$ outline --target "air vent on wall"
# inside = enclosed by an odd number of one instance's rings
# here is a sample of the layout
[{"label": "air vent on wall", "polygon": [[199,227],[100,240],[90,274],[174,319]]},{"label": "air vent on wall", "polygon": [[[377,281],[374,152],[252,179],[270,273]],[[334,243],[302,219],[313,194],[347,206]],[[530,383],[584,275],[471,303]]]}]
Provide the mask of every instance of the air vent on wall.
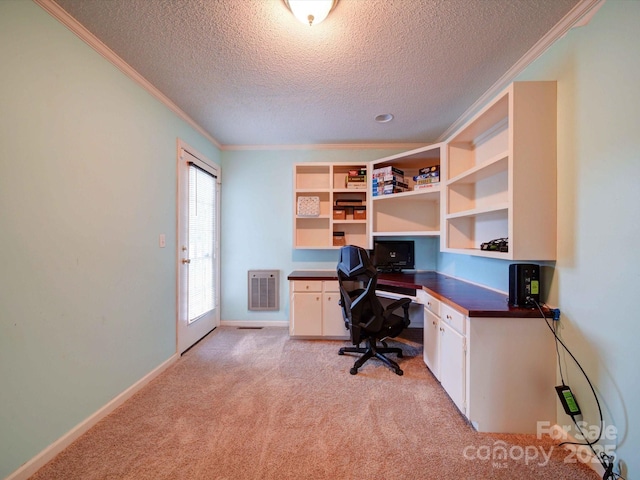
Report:
[{"label": "air vent on wall", "polygon": [[279,310],[279,270],[250,270],[248,273],[248,310]]}]

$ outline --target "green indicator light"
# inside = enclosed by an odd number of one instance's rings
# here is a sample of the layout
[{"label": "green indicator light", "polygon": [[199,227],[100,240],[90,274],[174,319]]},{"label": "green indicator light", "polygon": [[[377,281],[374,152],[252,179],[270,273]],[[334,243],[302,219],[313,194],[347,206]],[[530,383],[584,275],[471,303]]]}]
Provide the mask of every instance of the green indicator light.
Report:
[{"label": "green indicator light", "polygon": [[539,281],[535,280],[532,280],[531,283],[531,294],[539,294]]}]

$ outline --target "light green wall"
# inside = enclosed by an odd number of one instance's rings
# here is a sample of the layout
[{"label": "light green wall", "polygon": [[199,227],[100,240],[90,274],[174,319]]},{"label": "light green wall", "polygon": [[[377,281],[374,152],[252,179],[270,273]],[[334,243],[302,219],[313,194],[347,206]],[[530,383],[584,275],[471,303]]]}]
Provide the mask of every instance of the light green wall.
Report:
[{"label": "light green wall", "polygon": [[[288,320],[286,273],[297,268],[335,268],[335,251],[292,250],[292,164],[307,161],[366,161],[396,153],[391,150],[342,150],[218,151],[192,129],[29,0],[0,1],[0,60],[3,66],[0,94],[0,423],[0,478],[6,476],[173,354],[175,347],[175,153],[177,136],[222,165],[222,320]],[[635,405],[640,395],[637,341],[640,331],[635,313],[639,257],[635,242],[639,238],[640,116],[637,87],[640,82],[639,36],[640,1],[609,0],[588,26],[570,32],[524,72],[520,79],[558,80],[559,154],[558,260],[550,277],[548,301],[562,309],[561,335],[584,366],[601,397],[606,421],[618,427],[618,455],[627,465],[627,479],[639,475],[640,421]],[[423,240],[417,249],[421,268],[432,268],[506,291],[508,262],[437,253],[437,240]],[[278,268],[282,275],[281,311],[272,313],[249,312],[246,308],[247,269]],[[590,421],[596,420],[588,388],[567,359],[570,368],[569,381]],[[167,249],[158,249],[158,234],[167,233]]]},{"label": "light green wall", "polygon": [[[269,321],[288,322],[289,308],[287,275],[295,269],[335,269],[338,257],[338,250],[297,250],[293,248],[293,164],[300,162],[366,162],[398,153],[398,149],[345,149],[341,150],[286,150],[256,151],[252,150],[224,151],[222,155],[223,186],[221,202],[223,206],[222,222],[221,257],[222,288],[221,317],[222,321]],[[275,312],[263,312],[249,311],[247,307],[247,271],[254,269],[280,269],[280,310]],[[416,261],[419,267],[426,269],[434,269],[438,244],[438,239],[416,239]]]},{"label": "light green wall", "polygon": [[[220,153],[195,131],[30,0],[0,1],[0,231],[0,478],[4,478],[175,353],[176,143],[178,136],[218,162]],[[167,234],[167,248],[158,248],[159,233]]]},{"label": "light green wall", "polygon": [[[600,444],[617,446],[618,457],[627,465],[626,478],[640,478],[640,413],[636,406],[640,398],[639,351],[640,327],[637,311],[637,302],[640,295],[640,248],[640,183],[640,2],[635,0],[608,0],[587,26],[572,30],[522,73],[517,80],[558,80],[558,258],[547,288],[549,303],[561,309],[560,335],[583,366],[598,392],[606,423],[619,429],[616,437]],[[506,290],[508,283],[508,262],[442,255],[438,264],[439,269]],[[588,422],[598,424],[597,408],[589,387],[569,357],[565,355],[568,375],[564,378],[574,391]],[[571,420],[560,408],[558,418],[560,424],[571,425]]]}]

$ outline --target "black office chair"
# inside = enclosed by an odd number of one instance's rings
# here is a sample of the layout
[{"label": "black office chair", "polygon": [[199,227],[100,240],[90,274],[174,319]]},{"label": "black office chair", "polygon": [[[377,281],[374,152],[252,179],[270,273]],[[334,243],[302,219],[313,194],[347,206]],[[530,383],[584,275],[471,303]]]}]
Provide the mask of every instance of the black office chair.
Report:
[{"label": "black office chair", "polygon": [[[408,309],[412,299],[404,298],[395,301],[384,308],[376,295],[377,271],[371,262],[366,250],[356,246],[349,245],[341,248],[337,272],[340,288],[340,302],[346,327],[350,330],[351,342],[358,347],[345,347],[340,349],[338,353],[342,356],[346,353],[363,353],[350,370],[351,375],[357,374],[359,368],[370,358],[376,357],[394,370],[398,376],[404,373],[397,364],[383,354],[388,353],[396,353],[398,358],[402,358],[402,349],[388,347],[385,339],[399,335],[410,323]],[[394,314],[400,307],[404,310],[403,316]],[[359,347],[362,342],[366,342],[366,347]],[[382,346],[378,347],[378,340]]]}]

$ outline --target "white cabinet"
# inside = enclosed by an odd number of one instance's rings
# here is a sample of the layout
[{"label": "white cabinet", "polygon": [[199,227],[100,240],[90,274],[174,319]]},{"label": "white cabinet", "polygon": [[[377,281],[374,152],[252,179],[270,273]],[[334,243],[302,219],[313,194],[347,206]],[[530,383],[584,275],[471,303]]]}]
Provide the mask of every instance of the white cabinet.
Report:
[{"label": "white cabinet", "polygon": [[441,302],[430,295],[422,292],[420,296],[420,300],[424,306],[425,321],[424,326],[424,348],[423,352],[425,364],[439,381],[444,389],[462,413],[466,414],[466,344],[467,340],[465,334],[466,317],[449,306]]},{"label": "white cabinet", "polygon": [[423,292],[418,292],[420,295],[420,300],[424,306],[423,353],[424,362],[436,378],[440,381],[440,319],[439,315],[440,309],[440,302],[431,296]]},{"label": "white cabinet", "polygon": [[[441,238],[441,251],[512,260],[556,260],[556,82],[543,82],[514,82],[448,139],[443,191],[443,226]],[[508,238],[508,252],[481,250],[481,244],[499,238]]]},{"label": "white cabinet", "polygon": [[322,294],[318,291],[313,293],[295,293],[292,298],[292,321],[290,326],[291,330],[291,335],[304,336],[322,336],[322,305],[321,298]]},{"label": "white cabinet", "polygon": [[547,421],[554,425],[556,418],[556,397],[554,387],[556,380],[556,360],[553,337],[543,318],[495,318],[473,317],[468,321],[466,368],[466,394],[467,408],[465,414],[476,430],[483,432],[520,433],[536,434],[538,422]]},{"label": "white cabinet", "polygon": [[[420,170],[429,167],[437,167],[438,174],[442,161],[442,157],[445,150],[444,144],[436,144],[381,159],[371,162],[370,169],[372,178],[369,185],[373,190],[373,172],[386,168],[402,172],[402,178],[407,187],[406,191],[397,193],[385,194],[370,195],[368,209],[371,213],[371,237],[394,236],[440,236],[440,182],[430,182],[417,186],[419,182],[413,179],[420,174]],[[395,180],[387,180],[391,186]]]},{"label": "white cabinet", "polygon": [[440,321],[440,355],[439,364],[441,385],[462,413],[466,415],[465,378],[465,363],[466,337],[461,333],[457,331],[449,324],[442,320]]},{"label": "white cabinet", "polygon": [[295,280],[290,282],[290,306],[291,310],[290,319],[290,336],[295,337],[321,337],[349,339],[349,332],[345,327],[339,302],[338,281],[315,281]]},{"label": "white cabinet", "polygon": [[[367,172],[367,164],[299,163],[294,165],[293,231],[294,235],[293,242],[295,249],[325,249],[340,248],[334,241],[334,235],[337,231],[340,239],[346,243],[368,248],[368,221],[366,212],[367,196]],[[334,218],[334,206],[341,204],[362,206],[361,215],[356,215],[352,208],[348,208],[344,218]],[[347,177],[356,177],[356,174],[364,173],[363,182],[346,182]]]},{"label": "white cabinet", "polygon": [[555,398],[554,391],[555,373],[553,336],[549,333],[544,320],[535,318],[501,318],[469,317],[447,304],[443,303],[426,293],[418,295],[424,306],[425,317],[424,340],[424,361],[460,411],[479,432],[535,433],[539,421],[555,422]]},{"label": "white cabinet", "polygon": [[326,337],[339,338],[349,338],[349,331],[346,329],[341,307],[339,303],[340,298],[339,289],[339,285],[337,281],[325,281],[323,291],[322,324],[322,335]]}]

